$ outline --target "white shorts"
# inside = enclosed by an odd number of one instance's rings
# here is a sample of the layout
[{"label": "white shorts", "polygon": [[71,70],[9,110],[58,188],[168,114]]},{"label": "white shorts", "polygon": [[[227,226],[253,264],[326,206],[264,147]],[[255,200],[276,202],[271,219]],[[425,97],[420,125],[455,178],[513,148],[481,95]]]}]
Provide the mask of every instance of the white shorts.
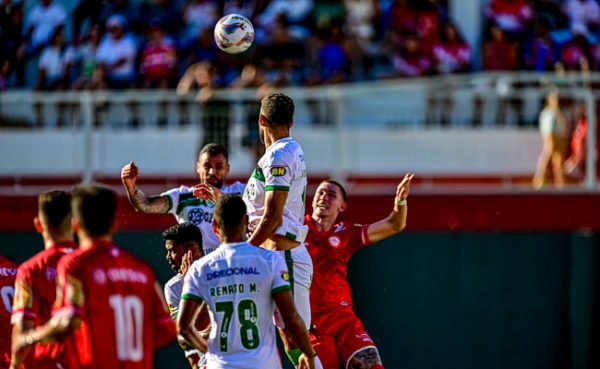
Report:
[{"label": "white shorts", "polygon": [[193,349],[189,350],[185,350],[185,357],[187,358],[191,356],[198,355],[199,359],[198,364],[198,368],[203,368],[207,363],[206,357],[203,353],[196,349]]},{"label": "white shorts", "polygon": [[[287,266],[290,279],[290,284],[292,288],[296,310],[304,322],[307,330],[310,328],[311,320],[310,297],[309,293],[312,280],[313,270],[312,260],[304,242],[298,246],[290,250],[282,251],[278,251],[283,256]],[[275,311],[275,324],[280,328],[284,328],[285,326],[277,308]]]}]

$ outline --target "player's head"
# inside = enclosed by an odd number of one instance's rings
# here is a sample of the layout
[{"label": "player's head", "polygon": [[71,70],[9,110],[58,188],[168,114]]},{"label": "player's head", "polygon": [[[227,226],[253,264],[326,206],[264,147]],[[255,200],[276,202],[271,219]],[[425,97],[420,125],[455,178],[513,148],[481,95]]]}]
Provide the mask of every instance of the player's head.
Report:
[{"label": "player's head", "polygon": [[73,223],[77,232],[82,233],[91,238],[96,238],[110,235],[114,224],[117,204],[117,196],[113,191],[107,188],[96,186],[79,186],[72,190],[72,199],[71,204],[73,212]]},{"label": "player's head", "polygon": [[38,216],[33,220],[36,228],[41,234],[45,231],[54,234],[60,234],[62,235],[71,234],[72,230],[71,221],[71,193],[64,191],[54,190],[39,194],[38,199]]},{"label": "player's head", "polygon": [[261,102],[259,121],[259,134],[262,142],[264,143],[264,129],[277,129],[281,128],[288,129],[293,125],[293,117],[295,108],[293,100],[288,96],[279,92],[275,92],[264,97]]},{"label": "player's head", "polygon": [[189,251],[193,252],[191,257],[195,260],[203,256],[201,248],[202,242],[202,235],[198,227],[191,223],[180,223],[169,228],[162,233],[162,236],[165,241],[166,258],[173,270],[178,272],[180,269],[183,256]]},{"label": "player's head", "polygon": [[217,202],[213,210],[213,229],[222,242],[233,242],[242,241],[245,235],[248,222],[247,212],[245,203],[239,195],[223,195]]},{"label": "player's head", "polygon": [[318,218],[331,218],[336,219],[340,212],[344,212],[347,206],[346,199],[346,192],[343,186],[339,182],[328,179],[321,182],[317,188],[312,204],[313,208],[313,217]]},{"label": "player's head", "polygon": [[200,151],[198,157],[198,161],[196,165],[196,170],[199,176],[200,181],[208,183],[218,188],[222,188],[225,179],[229,172],[230,168],[228,161],[228,151],[224,146],[217,144],[211,143],[204,146]]}]

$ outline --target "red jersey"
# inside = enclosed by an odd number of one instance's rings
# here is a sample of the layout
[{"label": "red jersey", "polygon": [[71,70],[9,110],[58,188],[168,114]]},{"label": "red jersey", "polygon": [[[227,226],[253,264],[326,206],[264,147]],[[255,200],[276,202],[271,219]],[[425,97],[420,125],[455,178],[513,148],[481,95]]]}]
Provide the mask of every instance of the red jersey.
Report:
[{"label": "red jersey", "polygon": [[316,313],[329,311],[334,308],[341,306],[352,306],[351,292],[347,279],[347,264],[350,258],[354,253],[370,244],[367,235],[367,225],[363,225],[341,222],[335,225],[331,230],[324,232],[319,232],[316,228],[310,215],[305,215],[305,223],[310,228],[305,242],[313,262],[313,278],[310,290],[310,298],[311,310]]},{"label": "red jersey", "polygon": [[177,61],[177,51],[174,44],[166,38],[163,38],[160,43],[151,42],[144,46],[141,55],[141,70],[143,74],[150,78],[168,78],[173,76],[174,74]]},{"label": "red jersey", "polygon": [[57,300],[53,316],[73,315],[82,319],[80,327],[74,332],[80,364],[84,368],[141,369],[153,369],[153,357],[155,348],[166,344],[175,338],[175,326],[169,315],[167,308],[151,268],[128,253],[109,242],[96,241],[90,249],[80,249],[62,258],[58,265],[58,281]]},{"label": "red jersey", "polygon": [[[43,325],[51,318],[52,307],[56,297],[56,268],[59,260],[65,255],[74,251],[78,246],[73,242],[66,242],[53,245],[37,254],[19,266],[15,283],[15,296],[12,314],[11,323],[15,324],[25,319],[34,321],[36,327]],[[34,351],[28,356],[35,358],[35,367],[55,367],[57,362],[64,367],[70,367],[67,356],[72,348],[68,349],[70,341],[67,340],[50,344],[36,344]],[[25,368],[31,367],[25,362]]]},{"label": "red jersey", "polygon": [[0,296],[1,300],[0,307],[0,367],[8,367],[10,363],[10,359],[11,353],[10,349],[11,341],[12,327],[10,323],[10,317],[12,309],[12,305],[14,294],[14,283],[18,265],[14,262],[0,255]]}]

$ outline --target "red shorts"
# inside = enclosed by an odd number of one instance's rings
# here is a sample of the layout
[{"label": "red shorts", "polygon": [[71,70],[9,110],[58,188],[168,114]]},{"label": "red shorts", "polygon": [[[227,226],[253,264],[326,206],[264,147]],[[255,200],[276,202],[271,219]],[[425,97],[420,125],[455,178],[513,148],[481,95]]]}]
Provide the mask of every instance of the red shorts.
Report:
[{"label": "red shorts", "polygon": [[330,312],[324,313],[313,313],[312,318],[312,323],[315,328],[315,333],[310,335],[311,342],[319,357],[325,369],[335,368],[339,368],[340,362],[347,368],[349,360],[358,352],[370,347],[375,348],[375,344],[365,330],[362,324],[353,312],[351,307],[340,307]]}]

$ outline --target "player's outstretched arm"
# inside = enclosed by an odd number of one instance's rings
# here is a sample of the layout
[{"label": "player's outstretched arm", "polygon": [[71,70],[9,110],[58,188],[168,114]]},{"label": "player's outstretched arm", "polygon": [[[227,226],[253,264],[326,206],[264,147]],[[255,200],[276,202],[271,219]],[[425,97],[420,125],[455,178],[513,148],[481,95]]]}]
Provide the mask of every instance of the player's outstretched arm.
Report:
[{"label": "player's outstretched arm", "polygon": [[139,172],[138,168],[132,160],[131,162],[124,166],[121,171],[121,179],[127,194],[130,204],[139,212],[144,213],[163,214],[168,212],[169,208],[169,200],[164,196],[148,196],[139,189],[137,188],[136,183],[139,176]]},{"label": "player's outstretched arm", "polygon": [[397,187],[394,199],[394,206],[392,211],[387,217],[368,226],[367,231],[367,235],[370,242],[376,242],[391,236],[400,232],[405,228],[408,208],[407,203],[407,198],[409,194],[410,184],[415,175],[411,173],[407,173]]},{"label": "player's outstretched arm", "polygon": [[184,340],[188,344],[194,348],[204,353],[207,351],[207,341],[199,334],[194,325],[195,322],[200,310],[201,302],[194,299],[181,299],[176,325],[178,336],[178,341]]},{"label": "player's outstretched arm", "polygon": [[265,242],[268,238],[272,236],[277,228],[282,222],[284,206],[288,195],[288,191],[278,190],[274,190],[270,191],[267,191],[265,197],[265,209],[264,214],[260,222],[247,242],[258,247]]},{"label": "player's outstretched arm", "polygon": [[274,300],[285,324],[286,330],[290,333],[291,337],[298,347],[303,352],[299,359],[299,368],[310,369],[314,369],[315,365],[314,362],[315,352],[309,340],[308,334],[306,330],[305,325],[295,308],[291,291],[281,291],[272,296]]}]

